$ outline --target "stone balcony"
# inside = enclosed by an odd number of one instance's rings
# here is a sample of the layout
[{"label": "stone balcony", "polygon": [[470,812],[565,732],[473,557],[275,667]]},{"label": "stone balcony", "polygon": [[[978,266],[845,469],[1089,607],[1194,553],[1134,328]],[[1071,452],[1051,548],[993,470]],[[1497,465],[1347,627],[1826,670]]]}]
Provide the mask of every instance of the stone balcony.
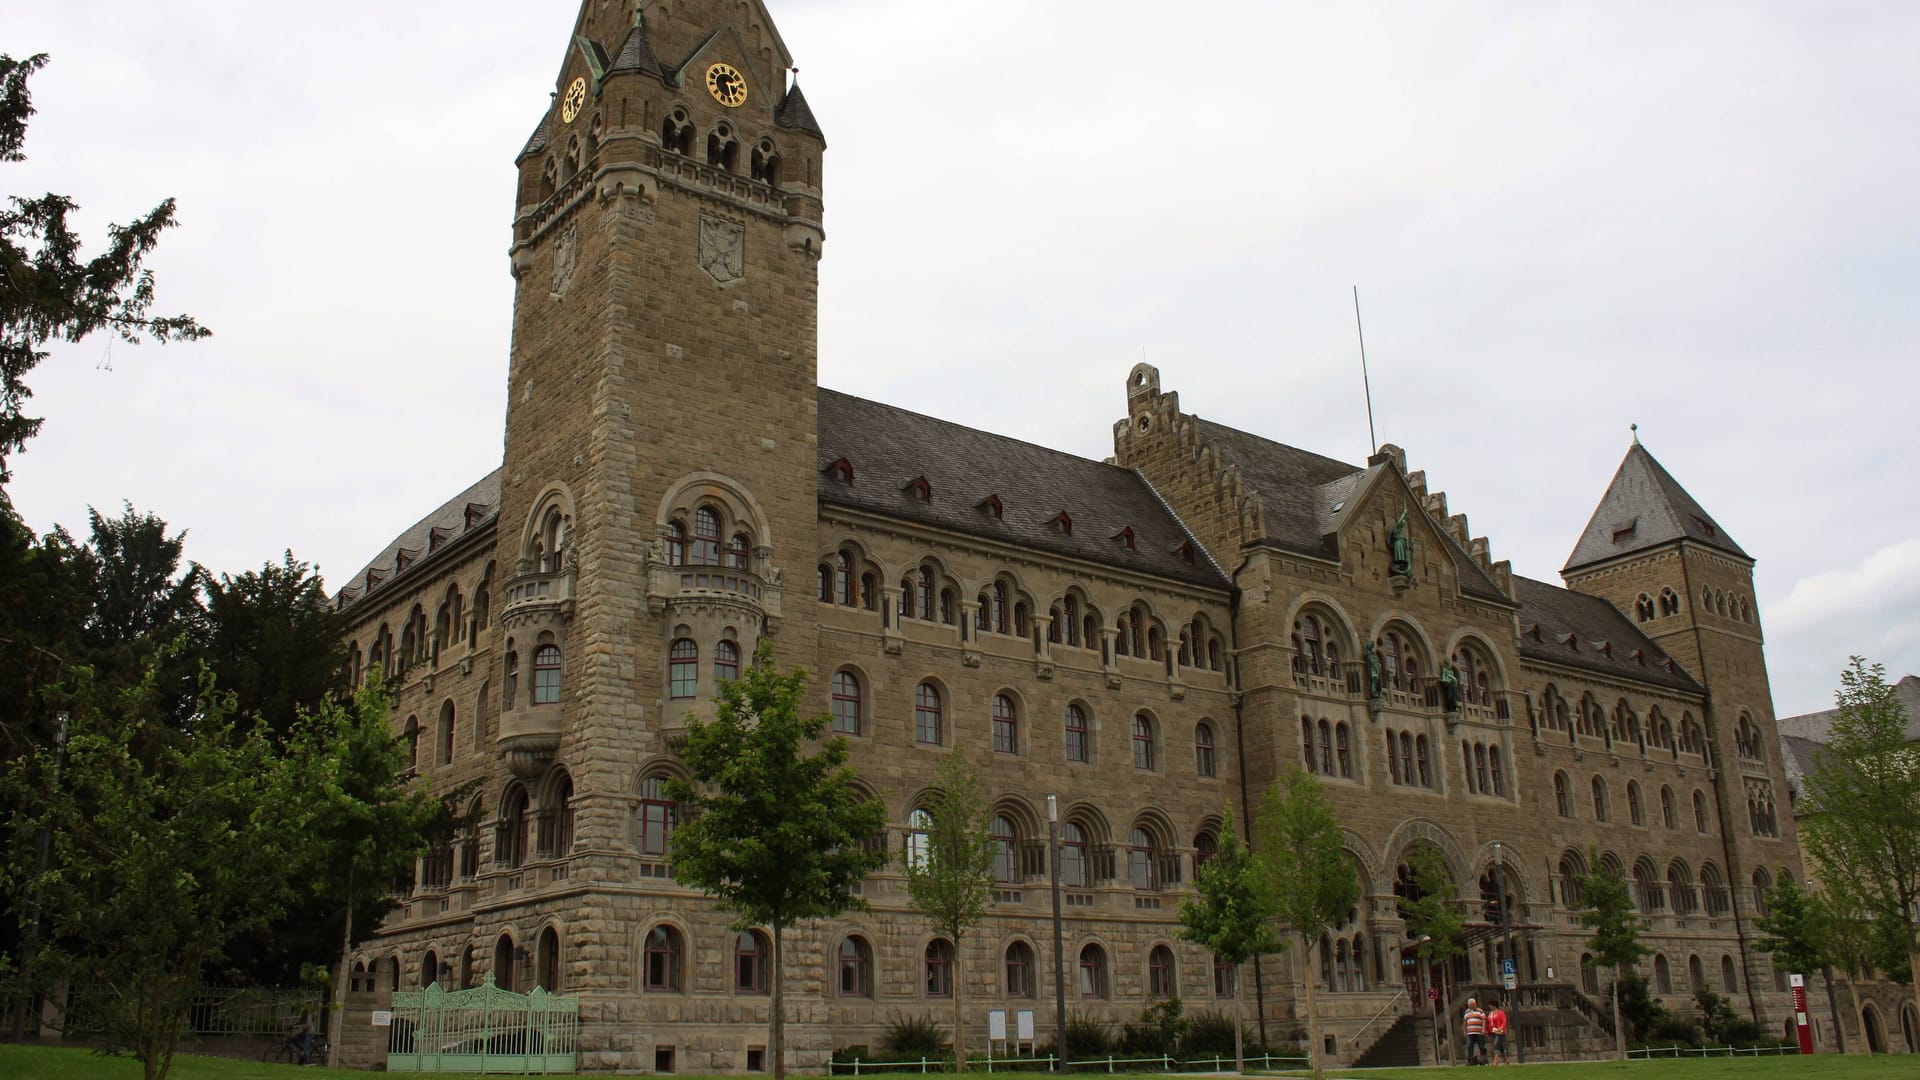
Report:
[{"label": "stone balcony", "polygon": [[521,574],[509,580],[503,588],[500,618],[503,625],[510,629],[518,625],[558,623],[569,621],[573,615],[575,571],[571,564],[562,569]]}]

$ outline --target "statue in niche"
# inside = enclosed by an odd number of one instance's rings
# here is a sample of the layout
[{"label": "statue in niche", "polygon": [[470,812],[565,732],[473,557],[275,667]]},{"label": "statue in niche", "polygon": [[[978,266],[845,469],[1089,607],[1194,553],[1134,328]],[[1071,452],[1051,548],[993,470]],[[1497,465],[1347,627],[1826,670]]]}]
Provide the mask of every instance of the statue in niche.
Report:
[{"label": "statue in niche", "polygon": [[1460,708],[1461,698],[1457,673],[1450,660],[1443,661],[1439,677],[1445,710],[1449,713],[1457,712]]},{"label": "statue in niche", "polygon": [[1379,654],[1373,642],[1367,642],[1363,650],[1367,676],[1368,694],[1369,699],[1383,698],[1382,668]]},{"label": "statue in niche", "polygon": [[1398,578],[1410,578],[1412,569],[1413,547],[1406,511],[1403,509],[1398,519],[1388,528],[1388,543],[1391,555],[1389,569],[1391,575]]}]

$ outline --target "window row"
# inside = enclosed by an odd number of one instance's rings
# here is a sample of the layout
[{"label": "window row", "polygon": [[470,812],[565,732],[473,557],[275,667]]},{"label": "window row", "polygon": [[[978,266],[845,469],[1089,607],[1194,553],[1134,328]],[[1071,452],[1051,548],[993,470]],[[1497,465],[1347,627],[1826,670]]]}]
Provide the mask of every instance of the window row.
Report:
[{"label": "window row", "polygon": [[494,566],[490,562],[470,596],[456,583],[449,583],[431,624],[422,604],[414,604],[402,625],[398,644],[389,625],[383,622],[373,632],[364,653],[359,639],[350,641],[347,656],[347,674],[350,686],[357,688],[376,671],[392,678],[421,663],[437,666],[441,655],[464,643],[467,648],[476,647],[479,632],[490,624]]},{"label": "window row", "polygon": [[511,638],[507,640],[502,660],[503,678],[503,709],[510,710],[518,704],[537,706],[560,703],[563,673],[563,653],[552,632],[543,630],[537,637],[531,655],[531,679],[525,698],[521,696],[521,659],[518,642]]},{"label": "window row", "polygon": [[[1613,820],[1611,787],[1605,777],[1595,773],[1588,786],[1593,820],[1604,824]],[[1556,811],[1560,817],[1571,819],[1574,815],[1571,781],[1565,771],[1556,771],[1553,780]],[[1671,831],[1679,828],[1676,795],[1672,787],[1661,785],[1658,804],[1661,826]],[[1647,821],[1642,788],[1637,780],[1630,780],[1625,784],[1630,823],[1637,826],[1645,826]],[[1695,789],[1692,795],[1692,813],[1695,831],[1703,834],[1711,832],[1712,822],[1707,796],[1702,789]]]},{"label": "window row", "polygon": [[[829,678],[830,706],[834,733],[857,737],[873,734],[868,696],[858,674],[843,668]],[[930,681],[917,684],[913,697],[913,730],[915,742],[928,746],[950,746],[955,734],[950,725],[950,709],[942,688]],[[988,717],[991,745],[994,752],[1016,756],[1027,754],[1031,746],[1020,703],[1009,693],[997,693],[991,700]],[[1072,763],[1090,763],[1095,759],[1096,737],[1089,709],[1077,702],[1066,705],[1061,720],[1063,758]],[[1128,727],[1131,759],[1136,770],[1159,771],[1166,766],[1160,754],[1163,741],[1160,721],[1145,711],[1134,714]],[[1194,767],[1197,776],[1213,778],[1218,770],[1216,733],[1210,720],[1196,722],[1193,732]]]},{"label": "window row", "polygon": [[664,541],[664,551],[667,564],[671,566],[717,566],[739,570],[749,569],[753,548],[752,537],[746,529],[736,525],[729,537],[720,510],[705,505],[694,508],[690,522],[680,514],[675,516],[667,523]]},{"label": "window row", "polygon": [[1490,795],[1501,798],[1507,798],[1507,789],[1502,766],[1502,751],[1499,746],[1476,741],[1471,743],[1462,742],[1463,768],[1467,791],[1472,794]]},{"label": "window row", "polygon": [[1662,587],[1657,600],[1645,593],[1640,594],[1635,602],[1635,615],[1638,622],[1648,622],[1658,617],[1663,618],[1678,615],[1681,609],[1681,599],[1672,587]]},{"label": "window row", "polygon": [[[837,992],[840,997],[867,998],[875,997],[876,963],[873,947],[865,937],[855,934],[843,938],[836,950]],[[1000,957],[998,994],[1008,998],[1025,999],[1039,997],[1043,990],[1037,951],[1029,941],[1017,940],[1007,944]],[[1081,1000],[1104,1000],[1115,996],[1108,947],[1091,941],[1079,947],[1069,977]],[[926,998],[950,998],[953,993],[954,948],[950,940],[935,937],[921,952],[919,984]],[[1143,983],[1148,999],[1166,999],[1180,996],[1177,963],[1172,948],[1162,943],[1148,948]],[[1238,982],[1233,966],[1215,962],[1213,983],[1217,997],[1233,997]]]},{"label": "window row", "polygon": [[1624,698],[1619,699],[1611,711],[1602,706],[1591,692],[1584,693],[1576,706],[1572,706],[1553,684],[1549,683],[1541,692],[1537,712],[1529,700],[1530,719],[1536,736],[1544,732],[1566,733],[1571,744],[1581,738],[1600,739],[1608,748],[1633,747],[1644,753],[1650,749],[1669,752],[1676,760],[1683,754],[1704,758],[1708,756],[1708,743],[1705,732],[1689,711],[1684,711],[1677,726],[1657,705],[1648,710],[1644,724],[1639,715]]},{"label": "window row", "polygon": [[[692,638],[680,637],[670,644],[668,654],[668,697],[674,700],[689,700],[698,696],[700,680],[701,653],[699,645]],[[716,692],[721,681],[737,680],[740,676],[741,662],[741,649],[738,643],[729,639],[721,639],[713,646],[711,675]]]},{"label": "window row", "polygon": [[[701,151],[708,166],[730,173],[739,172],[742,139],[730,123],[722,120],[713,126],[704,142],[698,140],[694,124],[685,106],[676,106],[663,117],[661,131],[662,147],[668,151],[686,157],[695,157]],[[763,137],[754,144],[747,161],[749,178],[757,182],[777,186],[780,182],[781,155],[771,138]]]},{"label": "window row", "polygon": [[[1301,743],[1305,770],[1324,777],[1350,779],[1356,778],[1355,752],[1348,723],[1301,717]],[[1427,734],[1390,728],[1384,732],[1384,755],[1391,785],[1439,790],[1439,782]],[[1508,787],[1501,748],[1496,744],[1462,741],[1463,771],[1467,792],[1508,798]]]},{"label": "window row", "polygon": [[[1224,638],[1202,614],[1174,627],[1152,612],[1144,602],[1136,602],[1116,614],[1111,624],[1077,588],[1047,605],[1044,641],[1053,645],[1101,652],[1103,664],[1115,656],[1147,659],[1181,667],[1223,672],[1225,668]],[[961,602],[961,586],[930,562],[908,571],[901,579],[890,614],[904,622],[917,620],[955,626],[967,618]],[[1035,616],[1040,604],[1006,576],[978,589],[970,622],[972,631],[1032,639],[1037,649],[1043,639]],[[863,562],[854,550],[844,548],[831,554],[817,568],[816,600],[825,603],[879,612],[886,606],[879,571]]]},{"label": "window row", "polygon": [[1779,837],[1779,825],[1771,783],[1764,780],[1747,779],[1743,785],[1749,817],[1750,831],[1754,836]]},{"label": "window row", "polygon": [[[1712,918],[1724,917],[1732,913],[1732,892],[1718,866],[1711,861],[1701,864],[1698,881],[1685,859],[1673,858],[1663,871],[1650,855],[1640,855],[1629,872],[1618,855],[1610,851],[1599,855],[1601,865],[1628,882],[1637,910],[1648,914],[1668,912],[1683,916],[1703,913]],[[1567,849],[1559,860],[1556,873],[1562,906],[1577,910],[1584,902],[1580,881],[1589,873],[1586,857],[1576,849]]]},{"label": "window row", "polygon": [[[455,757],[458,740],[458,716],[454,701],[448,697],[441,705],[432,735],[432,765],[443,766],[451,764]],[[483,681],[472,714],[474,719],[468,734],[468,750],[475,753],[484,751],[486,735],[484,719],[487,701],[491,691],[489,682]],[[424,732],[417,715],[408,715],[402,729],[402,736],[407,746],[409,759],[408,772],[416,772],[426,763],[422,761],[421,742]]]}]

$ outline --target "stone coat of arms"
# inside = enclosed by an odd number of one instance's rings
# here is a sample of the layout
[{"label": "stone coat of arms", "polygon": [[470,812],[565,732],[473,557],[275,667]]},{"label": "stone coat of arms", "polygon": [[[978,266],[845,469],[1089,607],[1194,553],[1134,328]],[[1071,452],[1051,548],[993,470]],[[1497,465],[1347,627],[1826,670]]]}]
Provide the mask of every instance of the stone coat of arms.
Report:
[{"label": "stone coat of arms", "polygon": [[700,223],[698,257],[699,265],[721,285],[730,284],[744,277],[744,229],[743,225],[703,214]]},{"label": "stone coat of arms", "polygon": [[577,225],[571,225],[555,240],[553,256],[554,261],[551,294],[555,299],[561,298],[570,284],[578,262],[578,246]]}]

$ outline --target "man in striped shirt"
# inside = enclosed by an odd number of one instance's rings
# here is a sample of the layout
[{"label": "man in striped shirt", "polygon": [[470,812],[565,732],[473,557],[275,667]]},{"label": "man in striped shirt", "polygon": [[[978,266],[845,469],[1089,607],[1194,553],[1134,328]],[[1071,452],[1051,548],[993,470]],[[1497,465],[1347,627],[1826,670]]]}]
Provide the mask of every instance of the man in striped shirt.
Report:
[{"label": "man in striped shirt", "polygon": [[1479,1006],[1475,998],[1470,997],[1463,1014],[1463,1026],[1466,1040],[1467,1062],[1470,1065],[1484,1064],[1485,1046],[1486,1014]]}]

